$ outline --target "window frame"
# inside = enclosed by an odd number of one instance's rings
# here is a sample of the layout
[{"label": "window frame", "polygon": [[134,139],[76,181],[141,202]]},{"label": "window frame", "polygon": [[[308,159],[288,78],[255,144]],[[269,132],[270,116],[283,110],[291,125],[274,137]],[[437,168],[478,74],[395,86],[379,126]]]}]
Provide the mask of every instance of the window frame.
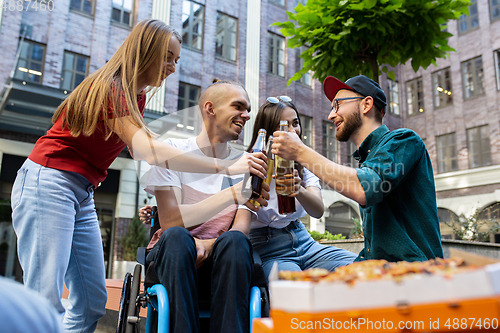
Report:
[{"label": "window frame", "polygon": [[[47,47],[47,45],[30,40],[25,39],[19,42],[22,43],[28,43],[29,47],[28,52],[29,56],[27,59],[22,57],[22,51],[23,45],[20,45],[21,51],[16,65],[16,69],[14,74],[14,78],[36,84],[43,84],[44,69]],[[32,49],[33,45],[37,45],[43,48],[42,61],[32,60]],[[41,71],[36,71],[30,68],[32,63],[36,63],[41,65]],[[25,68],[27,71],[25,72],[20,70],[21,67],[19,66],[20,61],[27,61],[27,66],[21,68]],[[39,82],[35,81],[29,79],[29,75],[39,76],[40,78]],[[25,78],[20,78],[17,73],[27,73]],[[29,72],[31,70],[35,72],[40,72],[42,75],[37,75]]]},{"label": "window frame", "polygon": [[[188,27],[186,30],[184,27],[184,19],[181,20],[182,24],[182,32],[181,32],[183,40],[182,46],[192,50],[201,51],[202,53],[204,46],[204,34],[205,26],[204,28],[205,20],[205,5],[189,0],[183,0],[182,5],[183,3],[182,16],[186,15],[184,14],[184,4],[189,2],[190,6],[190,12],[188,18]],[[194,5],[198,5],[202,10],[202,19],[195,18],[195,12],[193,8]],[[201,30],[200,33],[194,34],[193,29],[194,25],[195,25],[194,21],[200,21]],[[194,35],[199,36],[201,41],[199,49],[197,46],[193,46]],[[185,33],[187,33],[187,40],[184,39]]]},{"label": "window frame", "polygon": [[[459,35],[463,35],[469,32],[479,29],[480,25],[477,0],[471,0],[471,4],[472,3],[469,7],[469,14],[467,15],[463,14],[458,18],[457,23],[457,30]],[[477,26],[473,27],[471,27],[471,22],[473,18],[477,18]],[[471,17],[470,15],[471,9],[474,5],[475,7],[476,14],[475,15]],[[465,22],[467,25],[467,29],[462,31],[461,28],[461,24]]]},{"label": "window frame", "polygon": [[[117,0],[112,0],[111,13],[111,21],[112,23],[131,28],[133,26],[134,20],[134,14],[135,0],[131,0],[132,4],[131,9],[129,15],[129,20],[130,20],[128,24],[123,22],[124,12],[125,12],[124,7],[124,2],[127,0],[121,0],[121,4],[122,3],[120,8],[116,7],[114,1],[116,1]],[[113,10],[115,9],[119,9],[120,11],[120,20],[118,21],[114,19],[113,18]]]},{"label": "window frame", "polygon": [[313,117],[307,115],[299,114],[300,124],[301,122],[301,128],[302,140],[308,147],[313,148],[313,143],[314,145],[313,138],[313,128],[314,126],[313,121],[314,121]]},{"label": "window frame", "polygon": [[494,50],[494,62],[496,77],[495,76],[497,86],[497,90],[500,90],[500,49],[496,49],[498,50]]},{"label": "window frame", "polygon": [[286,7],[286,0],[268,0],[268,2],[274,5],[281,7]]},{"label": "window frame", "polygon": [[[470,128],[466,129],[467,147],[468,151],[469,169],[492,165],[490,133],[488,124],[483,125]],[[476,131],[477,140],[478,148],[478,153],[473,154],[470,152],[474,150],[472,148],[471,135],[472,131]],[[480,160],[478,164],[474,164],[473,160],[474,156],[478,156]],[[482,133],[483,128],[486,132],[488,136],[484,136]]]},{"label": "window frame", "polygon": [[[463,99],[468,100],[478,96],[485,95],[484,78],[484,69],[482,60],[482,56],[478,56],[462,62],[461,65],[462,87],[463,89]],[[472,89],[467,90],[469,85],[465,83],[470,81],[465,77],[466,73],[465,71],[467,64],[472,62],[472,68],[473,72],[470,74],[472,77]],[[477,60],[481,60],[481,65],[480,69],[476,68]],[[472,95],[466,96],[468,95],[467,91],[472,91]],[[475,93],[476,89],[479,90],[477,94]],[[479,70],[480,74],[477,74]],[[479,77],[479,76],[481,76],[481,81]]]},{"label": "window frame", "polygon": [[[312,87],[313,83],[313,77],[312,79],[313,74],[311,70],[310,70],[303,74],[299,80],[299,82],[309,87]],[[298,65],[297,72],[301,70],[304,66],[305,61],[304,60],[300,55],[310,47],[305,46],[301,46],[298,50],[298,57],[297,55],[298,61],[296,62]]]},{"label": "window frame", "polygon": [[[436,71],[431,74],[432,87],[433,95],[433,104],[435,109],[453,105],[452,88],[451,67],[446,67]],[[441,90],[438,89],[441,88]]]},{"label": "window frame", "polygon": [[[490,22],[494,22],[500,19],[500,0],[497,5],[492,7],[492,0],[489,0],[488,2],[490,14]],[[497,17],[493,17],[493,11],[494,9],[498,9],[498,15]]]},{"label": "window frame", "polygon": [[[442,135],[436,136],[436,145],[437,155],[438,173],[443,173],[450,172],[458,170],[458,157],[456,137],[455,131],[451,133],[444,134]],[[444,149],[445,151],[444,162],[440,156],[440,150]],[[441,147],[442,143],[442,139],[446,139],[445,147]],[[453,163],[455,160],[455,168]]]},{"label": "window frame", "polygon": [[[423,81],[421,76],[407,81],[405,85],[406,91],[407,115],[410,116],[414,116],[419,114],[424,113],[425,109],[424,108],[424,102]],[[410,94],[411,96],[411,104],[410,101]],[[411,93],[410,89],[411,87]]]},{"label": "window frame", "polygon": [[[95,5],[95,1],[93,0],[75,0],[81,2],[79,8],[72,7],[72,3],[74,0],[70,0],[70,9],[71,11],[75,11],[79,13],[84,13],[82,14],[87,15],[94,16]],[[83,9],[85,1],[90,1],[91,3],[90,8],[90,12],[88,12]]]},{"label": "window frame", "polygon": [[359,163],[352,155],[357,149],[357,148],[353,142],[347,141],[346,144],[346,165],[350,167],[355,168],[359,165]]},{"label": "window frame", "polygon": [[[400,103],[399,89],[399,85],[398,81],[395,81],[389,78],[387,79],[388,85],[389,113],[396,116],[400,116],[401,112]],[[396,100],[396,102],[393,101]]]},{"label": "window frame", "polygon": [[[329,121],[322,120],[322,139],[323,137],[322,146],[322,155],[332,161],[337,162],[339,151],[339,146],[338,142],[335,137],[336,131],[334,123]],[[333,159],[331,155],[332,151],[334,154]],[[333,149],[328,147],[333,145]]]},{"label": "window frame", "polygon": [[[282,36],[268,31],[268,37],[267,35],[268,43],[268,60],[267,73],[275,75],[282,78],[286,78],[286,39]],[[279,51],[281,50],[283,53],[283,62],[279,62]],[[279,72],[280,65],[284,66],[283,67],[283,75],[280,75]],[[282,48],[280,49],[280,45]]]},{"label": "window frame", "polygon": [[[83,74],[84,75],[84,79],[88,76],[89,72],[90,62],[90,57],[69,51],[65,50],[63,56],[63,61],[61,73],[61,79],[60,88],[65,90],[70,91],[74,90],[77,87],[74,85],[75,81],[75,76],[78,74]],[[79,72],[76,69],[77,59],[78,57],[85,58],[86,62],[86,66],[85,73]],[[67,71],[72,73],[71,85],[70,83],[71,88],[67,88],[63,87],[64,83],[64,75]],[[67,70],[66,67],[66,54],[71,54],[74,56],[73,67],[72,65],[72,70]]]},{"label": "window frame", "polygon": [[[238,18],[233,17],[227,14],[218,11],[216,21],[216,49],[215,56],[218,58],[233,62],[236,62],[238,58],[238,34],[239,28],[238,24],[239,22]],[[223,31],[222,29],[223,34],[222,39],[223,39],[222,48],[222,54],[217,53],[217,38],[219,26],[219,16],[223,16]],[[231,39],[230,37],[231,33],[235,33],[234,55],[234,59],[231,59],[230,57],[232,45],[226,46],[226,45],[230,44]],[[229,31],[228,27],[229,25],[229,19],[235,20],[235,31]]]},{"label": "window frame", "polygon": [[[201,87],[187,83],[188,82],[179,81],[179,88],[177,108],[179,111],[192,108],[195,112],[193,117],[190,116],[189,111],[178,113],[179,117],[179,122],[174,129],[179,132],[189,133],[194,134],[198,134],[199,130],[200,115],[199,114],[198,102],[201,94]],[[190,97],[190,88],[197,88],[197,93],[196,98],[192,99]],[[181,94],[181,85],[185,86],[184,87],[184,95]],[[191,120],[193,124],[192,129],[187,127],[192,125],[187,125]],[[181,107],[181,101],[183,105]]]}]

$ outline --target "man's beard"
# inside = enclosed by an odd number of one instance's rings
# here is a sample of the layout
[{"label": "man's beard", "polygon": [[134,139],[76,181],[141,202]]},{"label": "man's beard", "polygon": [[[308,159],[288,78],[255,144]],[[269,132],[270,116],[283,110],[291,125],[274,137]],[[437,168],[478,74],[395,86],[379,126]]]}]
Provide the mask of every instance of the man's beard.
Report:
[{"label": "man's beard", "polygon": [[362,123],[360,114],[359,109],[344,117],[343,118],[343,123],[341,124],[341,128],[337,131],[336,135],[336,139],[341,142],[345,142],[348,141],[352,134],[361,127]]}]

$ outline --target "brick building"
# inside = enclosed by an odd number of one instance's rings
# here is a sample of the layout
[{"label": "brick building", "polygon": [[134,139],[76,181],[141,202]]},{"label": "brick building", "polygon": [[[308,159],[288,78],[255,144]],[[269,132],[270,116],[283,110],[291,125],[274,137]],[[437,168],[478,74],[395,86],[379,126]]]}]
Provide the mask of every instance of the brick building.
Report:
[{"label": "brick building", "polygon": [[[386,80],[385,90],[399,91],[401,99],[393,102],[393,106],[399,105],[398,112],[404,126],[412,129],[419,134],[424,141],[430,154],[434,170],[440,220],[448,222],[460,217],[468,218],[478,212],[480,218],[500,218],[499,208],[500,198],[500,66],[500,5],[495,1],[473,1],[469,9],[469,16],[463,16],[457,21],[449,22],[446,28],[453,35],[448,42],[457,52],[451,53],[447,59],[438,59],[436,66],[431,65],[426,70],[420,69],[416,74],[409,65],[399,67],[397,82]],[[452,230],[442,223],[442,232],[445,238],[454,238]],[[490,236],[490,242],[500,242],[500,234]]]},{"label": "brick building", "polygon": [[[287,81],[301,66],[298,49],[286,49],[284,38],[275,27],[269,27],[273,22],[287,20],[286,10],[292,11],[299,0],[241,0],[237,1],[143,0],[127,1],[77,0],[43,1],[50,7],[29,7],[0,9],[0,47],[3,56],[0,68],[0,81],[3,86],[0,97],[0,181],[1,232],[0,275],[21,277],[16,257],[16,243],[10,219],[10,192],[17,170],[31,151],[37,139],[50,128],[52,114],[69,92],[88,75],[106,63],[126,37],[135,23],[149,17],[158,18],[175,27],[183,36],[181,59],[176,73],[168,78],[162,89],[146,107],[145,118],[154,130],[160,130],[164,137],[186,138],[197,134],[200,129],[198,112],[194,107],[200,94],[211,82],[214,77],[239,81],[246,86],[254,111],[269,96],[289,95],[301,113],[305,142],[335,161],[342,160],[339,152],[348,150],[346,144],[339,146],[334,137],[334,130],[327,118],[330,109],[329,102],[323,95],[321,83],[307,75],[300,81],[287,86]],[[139,207],[146,202],[155,203],[140,187],[136,173],[143,174],[147,167],[142,164],[136,165],[125,150],[110,167],[108,177],[95,192],[96,208],[101,225],[108,277],[113,277],[113,262],[122,258],[119,240],[126,232],[129,223]],[[333,217],[344,211],[355,216],[357,208],[355,204],[331,191],[325,190],[325,201],[334,214],[319,220],[304,220],[312,229],[324,230],[334,225]],[[251,137],[252,125],[250,120],[240,140],[234,144],[237,149],[245,149]],[[351,220],[347,219],[346,231],[350,228]]]},{"label": "brick building", "polygon": [[[2,51],[0,113],[0,275],[21,277],[16,258],[16,243],[10,219],[10,192],[16,172],[32,149],[36,140],[50,128],[52,114],[63,99],[87,75],[106,63],[126,37],[135,23],[149,17],[158,18],[175,27],[183,36],[181,59],[176,73],[169,77],[161,90],[146,107],[145,117],[152,129],[161,132],[164,137],[188,138],[197,134],[200,128],[198,111],[194,108],[201,92],[210,85],[213,78],[236,80],[245,85],[252,104],[253,114],[268,96],[290,95],[300,112],[305,143],[336,162],[357,166],[351,155],[355,148],[350,143],[338,143],[335,139],[335,129],[327,119],[331,104],[323,95],[321,83],[307,75],[287,87],[287,80],[301,67],[300,49],[286,49],[284,38],[272,23],[287,20],[286,10],[292,11],[299,0],[196,0],[112,0],[62,0],[52,3],[51,9],[0,10],[0,47]],[[447,220],[454,214],[467,216],[473,208],[486,209],[487,214],[499,214],[487,207],[500,201],[499,163],[499,112],[495,102],[499,97],[498,55],[500,27],[494,16],[499,8],[491,8],[485,2],[478,4],[478,24],[470,17],[465,19],[473,29],[459,33],[455,21],[448,28],[454,35],[449,42],[459,52],[451,54],[449,59],[438,61],[438,66],[414,73],[408,65],[395,68],[397,79],[394,83],[383,75],[380,81],[391,103],[383,122],[391,129],[404,126],[414,129],[425,141],[431,155],[436,176],[440,217]],[[141,188],[136,176],[145,172],[147,165],[134,163],[125,150],[110,167],[108,177],[95,192],[96,209],[101,223],[108,277],[113,277],[113,263],[121,258],[120,238],[125,234],[130,220],[145,202],[155,203]],[[324,216],[318,220],[307,217],[303,221],[312,229],[348,234],[353,225],[351,217],[359,217],[358,205],[326,187],[322,192],[326,209]],[[240,139],[233,145],[238,149],[245,149],[251,137],[253,121],[249,121]],[[467,76],[468,90],[462,87],[462,68],[471,68],[473,75]],[[443,148],[441,144],[455,142],[455,148]],[[474,155],[470,153],[469,142],[474,143]],[[467,115],[466,110],[474,110],[474,116]],[[437,95],[432,90],[442,88]]]}]

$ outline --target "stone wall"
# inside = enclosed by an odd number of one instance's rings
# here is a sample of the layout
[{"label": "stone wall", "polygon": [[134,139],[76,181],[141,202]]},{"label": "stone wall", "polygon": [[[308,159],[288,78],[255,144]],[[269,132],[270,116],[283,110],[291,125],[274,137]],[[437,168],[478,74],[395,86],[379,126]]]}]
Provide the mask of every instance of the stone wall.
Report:
[{"label": "stone wall", "polygon": [[[449,254],[450,248],[452,248],[468,252],[493,258],[500,260],[500,244],[485,243],[455,240],[442,240],[443,252],[445,258],[449,258]],[[340,240],[322,241],[319,243],[323,244],[333,246],[347,250],[357,254],[364,248],[364,240],[349,240]]]}]

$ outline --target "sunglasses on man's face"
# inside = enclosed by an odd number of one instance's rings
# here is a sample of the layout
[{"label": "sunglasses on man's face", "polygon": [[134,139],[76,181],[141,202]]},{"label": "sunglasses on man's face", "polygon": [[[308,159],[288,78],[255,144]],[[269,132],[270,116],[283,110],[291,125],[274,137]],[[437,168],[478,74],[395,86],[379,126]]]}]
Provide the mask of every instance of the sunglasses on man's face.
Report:
[{"label": "sunglasses on man's face", "polygon": [[293,100],[290,97],[286,96],[280,96],[278,97],[269,97],[268,96],[267,101],[271,103],[276,104],[280,102],[290,102]]}]

